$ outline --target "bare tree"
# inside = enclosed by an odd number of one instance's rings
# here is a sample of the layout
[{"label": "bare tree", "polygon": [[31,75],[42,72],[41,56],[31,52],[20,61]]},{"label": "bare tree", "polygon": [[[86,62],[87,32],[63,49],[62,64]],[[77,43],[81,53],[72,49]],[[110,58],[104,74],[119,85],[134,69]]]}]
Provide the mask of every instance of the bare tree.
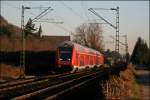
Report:
[{"label": "bare tree", "polygon": [[75,33],[72,33],[73,37],[73,41],[82,45],[95,49],[99,51],[103,51],[104,47],[103,40],[102,31],[102,27],[98,24],[82,24],[81,26],[77,27]]}]

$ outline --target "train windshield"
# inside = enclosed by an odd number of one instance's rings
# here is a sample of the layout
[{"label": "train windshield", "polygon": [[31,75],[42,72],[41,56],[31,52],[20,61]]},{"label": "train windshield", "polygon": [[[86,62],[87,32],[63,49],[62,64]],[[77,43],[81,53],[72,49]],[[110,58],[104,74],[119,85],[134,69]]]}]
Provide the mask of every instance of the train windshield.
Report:
[{"label": "train windshield", "polygon": [[59,60],[64,61],[71,61],[72,55],[72,49],[70,48],[59,48]]}]

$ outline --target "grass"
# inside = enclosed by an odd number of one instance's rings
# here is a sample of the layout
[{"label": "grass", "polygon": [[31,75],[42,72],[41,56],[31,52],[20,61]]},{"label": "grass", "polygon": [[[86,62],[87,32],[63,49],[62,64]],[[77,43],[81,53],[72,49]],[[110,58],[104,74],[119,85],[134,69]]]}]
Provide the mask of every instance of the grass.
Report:
[{"label": "grass", "polygon": [[14,67],[10,65],[4,64],[0,64],[0,77],[3,79],[8,81],[11,80],[18,78],[20,74],[20,67],[16,66],[18,67]]},{"label": "grass", "polygon": [[133,85],[132,83],[133,87],[131,89],[133,95],[131,97],[132,100],[139,100],[140,98],[140,89],[139,85],[138,85],[136,80],[133,80]]},{"label": "grass", "polygon": [[140,98],[140,89],[135,78],[135,74],[133,73],[135,73],[134,66],[130,65],[128,65],[127,69],[124,71],[120,72],[120,76],[111,76],[109,80],[105,82],[102,83],[103,92],[107,100],[119,100],[117,99],[122,100],[139,100]]}]

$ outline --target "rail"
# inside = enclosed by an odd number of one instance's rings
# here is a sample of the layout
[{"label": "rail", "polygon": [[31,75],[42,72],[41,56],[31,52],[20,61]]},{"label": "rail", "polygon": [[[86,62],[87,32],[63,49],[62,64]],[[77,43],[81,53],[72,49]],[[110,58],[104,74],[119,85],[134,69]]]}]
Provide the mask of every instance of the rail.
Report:
[{"label": "rail", "polygon": [[16,96],[24,94],[24,93],[34,91],[48,86],[53,85],[57,83],[57,84],[61,82],[69,80],[73,78],[75,78],[81,75],[83,75],[89,71],[81,71],[83,72],[73,73],[68,73],[64,74],[56,75],[52,77],[53,76],[48,76],[41,78],[37,80],[33,80],[32,82],[22,83],[11,85],[7,87],[0,88],[0,99],[9,99]]},{"label": "rail", "polygon": [[96,70],[88,70],[75,73],[70,73],[55,75],[45,76],[38,79],[36,79],[30,82],[25,82],[12,85],[10,85],[7,87],[0,88],[0,99],[12,99],[16,100],[25,99],[44,99],[49,100],[54,99],[60,96],[69,91],[73,90],[73,89],[81,86],[99,77],[104,77],[102,76],[107,75],[115,73],[119,71],[121,69],[118,67],[112,67],[108,68],[100,68]]}]

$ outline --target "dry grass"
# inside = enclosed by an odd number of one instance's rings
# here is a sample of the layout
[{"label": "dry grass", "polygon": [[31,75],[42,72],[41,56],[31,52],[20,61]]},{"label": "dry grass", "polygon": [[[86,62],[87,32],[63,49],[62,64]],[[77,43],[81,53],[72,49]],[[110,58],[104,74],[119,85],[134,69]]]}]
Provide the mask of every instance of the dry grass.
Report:
[{"label": "dry grass", "polygon": [[136,100],[139,99],[140,92],[139,91],[139,87],[136,82],[134,74],[135,70],[134,71],[134,66],[130,65],[129,65],[127,69],[125,71],[121,72],[119,77],[115,76],[111,76],[110,78],[111,79],[107,81],[102,83],[103,91],[105,96],[107,100],[127,100],[132,99]]},{"label": "dry grass", "polygon": [[5,80],[9,80],[14,79],[19,77],[20,73],[20,67],[19,66],[15,66],[4,64],[0,64],[0,77]]}]

